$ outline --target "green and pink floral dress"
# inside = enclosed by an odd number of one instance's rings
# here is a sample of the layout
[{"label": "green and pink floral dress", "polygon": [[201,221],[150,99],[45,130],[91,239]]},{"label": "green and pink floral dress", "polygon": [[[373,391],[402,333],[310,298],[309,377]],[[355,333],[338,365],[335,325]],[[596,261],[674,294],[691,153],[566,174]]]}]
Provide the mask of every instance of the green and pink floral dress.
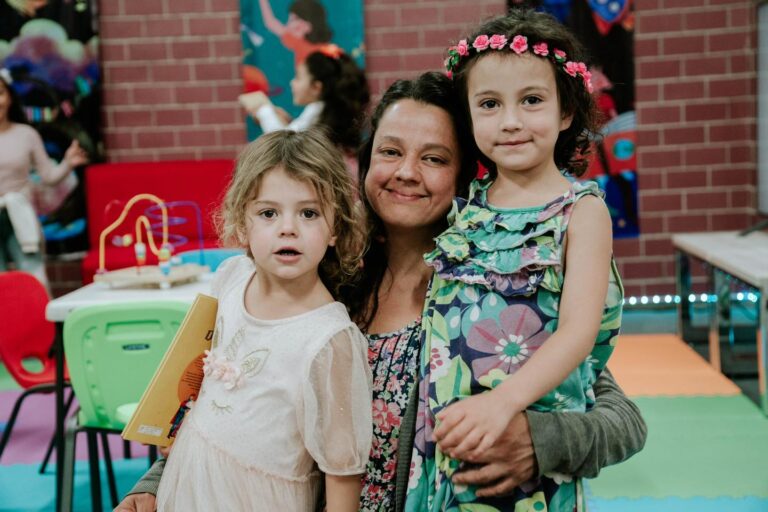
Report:
[{"label": "green and pink floral dress", "polygon": [[[435,268],[422,322],[423,341],[420,367],[419,410],[406,506],[406,512],[445,511],[572,511],[584,509],[580,481],[568,475],[546,475],[522,485],[510,495],[496,498],[477,498],[472,487],[454,486],[449,478],[463,463],[445,456],[432,441],[436,413],[455,401],[490,390],[523,365],[557,328],[559,303],[563,284],[564,241],[571,213],[576,202],[586,195],[602,195],[594,182],[574,182],[568,192],[541,207],[518,209],[500,209],[487,204],[487,192],[493,180],[487,177],[473,182],[468,201],[457,198],[449,215],[449,228],[436,239],[436,249],[425,256],[427,263]],[[594,405],[592,385],[612,352],[620,327],[623,290],[614,261],[610,269],[610,280],[601,327],[592,352],[558,387],[530,407],[539,411],[585,411]]]}]

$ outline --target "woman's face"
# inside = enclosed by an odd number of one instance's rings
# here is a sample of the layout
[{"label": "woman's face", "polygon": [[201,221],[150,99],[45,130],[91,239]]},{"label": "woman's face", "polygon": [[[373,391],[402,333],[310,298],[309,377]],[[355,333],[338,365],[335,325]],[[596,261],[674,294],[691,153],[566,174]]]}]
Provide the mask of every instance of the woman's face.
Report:
[{"label": "woman's face", "polygon": [[449,114],[441,108],[409,99],[403,99],[390,106],[381,118],[373,140],[371,162],[364,183],[366,197],[373,209],[382,220],[387,231],[400,228],[415,229],[430,227],[442,222],[449,209],[456,190],[456,182],[460,171],[461,157],[453,122]]}]

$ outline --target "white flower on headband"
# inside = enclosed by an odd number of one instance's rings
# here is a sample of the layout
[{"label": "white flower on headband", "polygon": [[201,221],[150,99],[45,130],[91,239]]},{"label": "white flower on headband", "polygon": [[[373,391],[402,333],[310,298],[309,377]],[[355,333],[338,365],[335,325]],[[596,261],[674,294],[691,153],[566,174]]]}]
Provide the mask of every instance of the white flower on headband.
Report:
[{"label": "white flower on headband", "polygon": [[10,72],[7,68],[0,68],[0,77],[7,85],[11,85],[13,82]]}]

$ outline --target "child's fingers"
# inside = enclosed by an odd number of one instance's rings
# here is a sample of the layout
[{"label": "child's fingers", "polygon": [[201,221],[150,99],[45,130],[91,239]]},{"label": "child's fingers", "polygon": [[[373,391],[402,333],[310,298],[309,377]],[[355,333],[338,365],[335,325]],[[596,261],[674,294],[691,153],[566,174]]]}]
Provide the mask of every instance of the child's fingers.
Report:
[{"label": "child's fingers", "polygon": [[464,458],[475,450],[482,440],[483,436],[483,432],[479,429],[474,428],[461,439],[461,441],[450,453],[452,457],[464,460]]},{"label": "child's fingers", "polygon": [[463,420],[464,415],[462,410],[449,407],[441,411],[435,416],[439,420],[439,424],[433,433],[433,438],[435,441],[439,441],[453,429],[458,424]]},{"label": "child's fingers", "polygon": [[461,443],[464,438],[472,431],[474,425],[465,418],[461,422],[452,427],[450,431],[445,433],[438,442],[439,447],[444,451],[453,448]]}]

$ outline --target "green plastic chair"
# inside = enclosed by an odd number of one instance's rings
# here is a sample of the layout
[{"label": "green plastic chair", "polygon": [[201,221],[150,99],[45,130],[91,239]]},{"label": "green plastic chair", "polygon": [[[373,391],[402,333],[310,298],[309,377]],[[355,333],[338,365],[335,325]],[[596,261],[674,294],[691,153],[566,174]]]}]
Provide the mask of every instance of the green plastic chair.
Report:
[{"label": "green plastic chair", "polygon": [[62,488],[62,510],[71,510],[72,502],[76,433],[86,431],[88,439],[93,510],[101,510],[101,493],[97,441],[96,434],[101,435],[113,507],[117,505],[117,492],[105,433],[119,433],[124,429],[126,417],[118,414],[118,410],[125,411],[126,405],[137,403],[148,385],[191,304],[175,301],[145,301],[107,304],[76,309],[65,319],[63,334],[65,355],[68,363],[71,384],[80,406],[79,412],[69,418],[67,423]]}]

